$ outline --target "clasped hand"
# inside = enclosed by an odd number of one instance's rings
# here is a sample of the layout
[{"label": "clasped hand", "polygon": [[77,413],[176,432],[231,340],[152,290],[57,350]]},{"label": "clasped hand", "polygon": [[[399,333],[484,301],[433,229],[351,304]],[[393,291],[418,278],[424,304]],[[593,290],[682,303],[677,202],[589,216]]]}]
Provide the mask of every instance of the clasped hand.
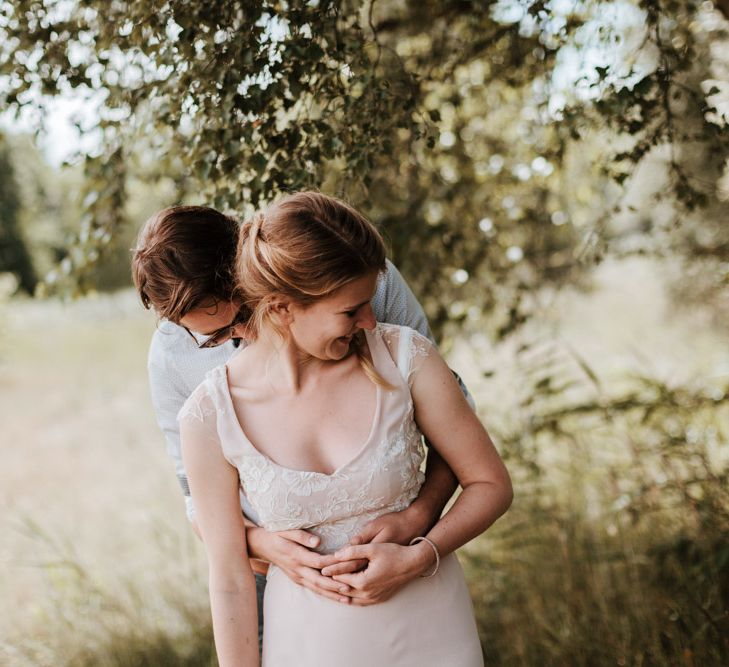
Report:
[{"label": "clasped hand", "polygon": [[322,555],[313,550],[319,545],[319,538],[303,530],[295,530],[267,533],[259,528],[249,529],[249,544],[262,547],[252,551],[279,567],[291,580],[325,597],[341,603],[365,606],[385,601],[402,586],[426,570],[432,564],[430,550],[404,546],[423,529],[406,511],[384,515],[366,524],[362,531],[345,546],[334,554]]}]

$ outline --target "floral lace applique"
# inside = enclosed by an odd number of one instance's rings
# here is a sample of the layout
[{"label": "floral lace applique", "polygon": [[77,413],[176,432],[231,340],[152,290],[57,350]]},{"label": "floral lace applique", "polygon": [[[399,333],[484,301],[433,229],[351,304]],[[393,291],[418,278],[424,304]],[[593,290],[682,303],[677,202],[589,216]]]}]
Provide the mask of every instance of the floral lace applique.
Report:
[{"label": "floral lace applique", "polygon": [[274,469],[269,462],[262,458],[256,457],[246,457],[244,462],[245,478],[244,488],[248,494],[265,494],[270,488],[276,477]]},{"label": "floral lace applique", "polygon": [[290,488],[290,490],[300,496],[310,496],[314,493],[326,489],[329,484],[327,477],[315,472],[298,471],[287,469],[283,469],[281,476],[282,481]]},{"label": "floral lace applique", "polygon": [[197,387],[184,404],[177,415],[178,422],[185,420],[191,420],[206,424],[214,423],[218,411],[207,391],[204,383]]},{"label": "floral lace applique", "polygon": [[[385,513],[404,510],[417,496],[424,478],[420,468],[424,458],[422,437],[413,419],[412,397],[404,381],[391,391],[380,392],[381,414],[371,440],[361,454],[330,475],[314,472],[292,470],[276,464],[253,447],[241,434],[233,410],[223,411],[230,401],[225,373],[208,378],[210,396],[199,388],[180,414],[188,418],[211,422],[216,430],[220,425],[223,451],[229,462],[237,468],[244,493],[267,530],[276,531],[301,528],[310,530],[322,539],[317,551],[330,553],[344,545],[368,522]],[[409,329],[380,324],[371,339],[373,345],[380,346],[376,357],[383,363],[397,364],[400,335],[405,335],[399,369],[403,379],[413,372],[413,362],[427,355],[432,346],[428,339]],[[395,369],[391,366],[387,372],[393,377]],[[391,347],[385,345],[386,338],[390,340]]]}]

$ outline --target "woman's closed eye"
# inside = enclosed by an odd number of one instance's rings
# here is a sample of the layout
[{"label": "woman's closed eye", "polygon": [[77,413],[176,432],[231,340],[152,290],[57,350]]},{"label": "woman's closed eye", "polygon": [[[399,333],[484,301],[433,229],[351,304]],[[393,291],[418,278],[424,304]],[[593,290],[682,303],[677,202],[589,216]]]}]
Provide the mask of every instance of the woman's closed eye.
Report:
[{"label": "woman's closed eye", "polygon": [[365,308],[371,302],[369,300],[360,303],[353,307],[344,311],[341,311],[341,314],[343,314],[350,318],[353,318],[360,314],[363,308]]}]

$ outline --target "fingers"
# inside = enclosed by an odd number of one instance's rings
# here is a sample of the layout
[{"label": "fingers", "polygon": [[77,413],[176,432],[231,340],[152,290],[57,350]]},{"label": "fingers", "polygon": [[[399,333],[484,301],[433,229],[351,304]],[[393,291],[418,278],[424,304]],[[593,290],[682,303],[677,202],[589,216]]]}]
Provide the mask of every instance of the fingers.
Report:
[{"label": "fingers", "polygon": [[354,597],[350,598],[350,604],[357,606],[369,606],[383,602],[387,600],[390,596],[389,595],[375,598]]},{"label": "fingers", "polygon": [[381,531],[376,520],[369,522],[362,528],[360,532],[349,541],[349,545],[360,545],[368,543],[374,539],[376,535]]},{"label": "fingers", "polygon": [[367,523],[362,529],[350,542],[351,545],[357,545],[369,543],[378,543],[391,542],[404,544],[408,542],[410,538],[409,536],[412,529],[403,512],[393,512],[382,516]]},{"label": "fingers", "polygon": [[324,555],[316,552],[282,535],[284,540],[276,555],[272,554],[271,561],[280,566],[290,569],[294,569],[301,566],[318,570],[338,562],[338,559],[332,554]]},{"label": "fingers", "polygon": [[350,586],[344,582],[338,582],[331,578],[323,576],[316,571],[309,569],[302,574],[302,585],[319,594],[329,598],[341,602],[349,602],[348,594],[351,590]]},{"label": "fingers", "polygon": [[304,530],[291,530],[287,531],[281,531],[276,534],[288,542],[284,547],[283,551],[288,559],[288,566],[293,567],[298,564],[319,570],[328,566],[339,562],[337,558],[332,554],[320,554],[311,550],[320,544],[320,538]]},{"label": "fingers", "polygon": [[331,576],[348,573],[354,573],[362,570],[367,566],[368,562],[365,558],[360,560],[336,561],[331,565],[327,566],[321,570],[322,575],[331,577]]},{"label": "fingers", "polygon": [[368,561],[371,557],[372,551],[370,544],[365,544],[361,545],[354,545],[346,546],[339,550],[333,555],[340,561],[355,560],[360,560],[364,559]]},{"label": "fingers", "polygon": [[299,584],[324,598],[325,598],[344,604],[351,604],[351,598],[345,595],[335,593],[326,589],[319,588],[311,582],[303,581]]},{"label": "fingers", "polygon": [[304,530],[289,530],[285,531],[280,531],[278,534],[282,537],[296,543],[308,548],[316,548],[320,543],[320,538]]},{"label": "fingers", "polygon": [[322,570],[322,574],[326,574],[323,570],[334,565],[338,565],[339,561],[334,554],[324,554],[319,556],[318,560],[318,564],[315,569]]},{"label": "fingers", "polygon": [[352,589],[357,589],[362,583],[361,578],[362,580],[361,571],[356,573],[347,573],[335,575],[331,577],[334,581],[348,586]]},{"label": "fingers", "polygon": [[340,603],[349,604],[350,599],[347,593],[351,591],[350,587],[342,582],[336,582],[332,579],[322,576],[315,570],[308,568],[301,568],[295,571],[285,568],[281,568],[288,578],[296,583],[322,596]]},{"label": "fingers", "polygon": [[379,543],[394,542],[398,542],[395,531],[388,526],[386,526],[377,531],[370,541],[371,544]]},{"label": "fingers", "polygon": [[321,555],[297,544],[293,544],[285,551],[285,558],[283,563],[275,563],[278,565],[283,565],[290,569],[294,569],[300,567],[309,568],[317,570],[332,564],[332,559]]},{"label": "fingers", "polygon": [[346,574],[333,577],[336,581],[347,584],[351,587],[348,596],[351,600],[351,603],[360,606],[365,606],[382,602],[390,598],[396,589],[389,586],[373,586],[373,582],[369,582],[360,574]]}]

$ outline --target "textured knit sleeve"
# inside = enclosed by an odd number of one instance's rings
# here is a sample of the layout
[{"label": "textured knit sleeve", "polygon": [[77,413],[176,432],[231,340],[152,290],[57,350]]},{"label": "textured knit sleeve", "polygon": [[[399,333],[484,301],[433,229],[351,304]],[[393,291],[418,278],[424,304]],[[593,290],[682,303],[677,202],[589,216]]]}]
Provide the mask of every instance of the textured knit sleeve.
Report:
[{"label": "textured knit sleeve", "polygon": [[159,343],[153,339],[148,362],[148,370],[151,398],[157,422],[165,437],[167,453],[173,461],[177,478],[185,498],[186,511],[188,518],[192,518],[193,512],[188,484],[181,453],[180,433],[177,418],[178,413],[188,397],[189,393],[186,383],[174,366],[170,363]]},{"label": "textured knit sleeve", "polygon": [[378,283],[377,288],[372,304],[375,316],[378,321],[393,324],[410,327],[431,340],[433,339],[426,316],[421,306],[396,267],[387,259],[387,270]]}]

